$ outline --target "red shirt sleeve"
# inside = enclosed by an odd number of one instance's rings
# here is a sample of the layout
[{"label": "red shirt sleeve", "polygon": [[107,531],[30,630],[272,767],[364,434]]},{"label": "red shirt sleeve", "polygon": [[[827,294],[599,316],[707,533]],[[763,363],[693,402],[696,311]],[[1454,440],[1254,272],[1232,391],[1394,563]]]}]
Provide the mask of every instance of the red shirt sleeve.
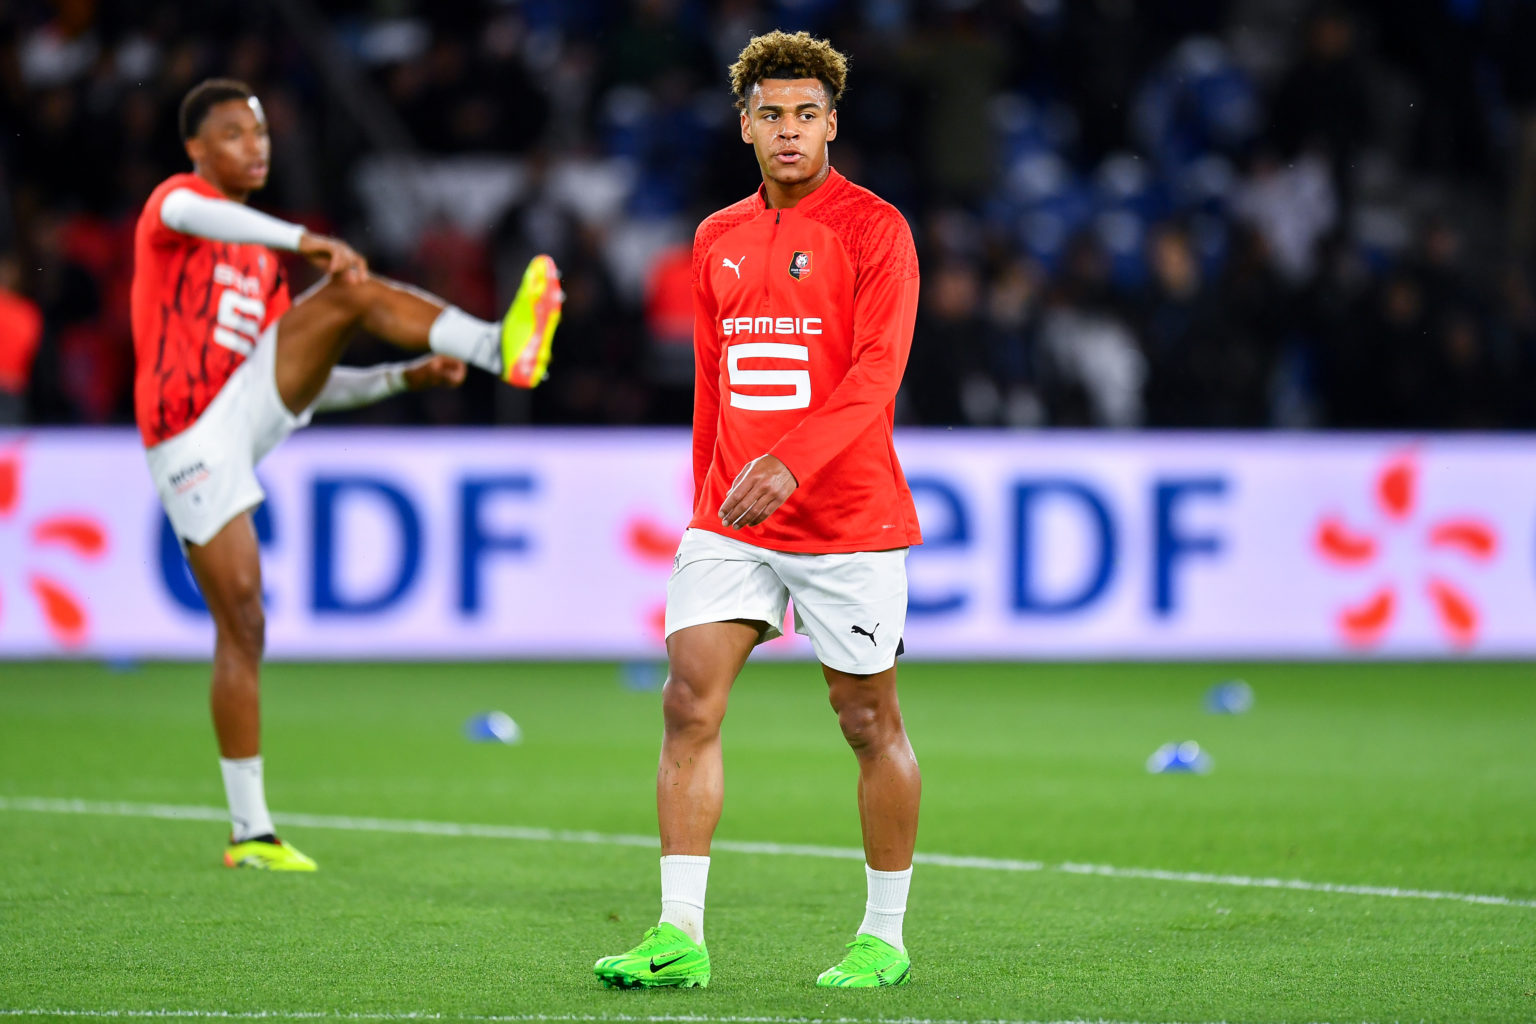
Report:
[{"label": "red shirt sleeve", "polygon": [[696,514],[713,459],[718,428],[720,343],[716,325],[717,306],[708,284],[708,275],[701,272],[707,246],[702,227],[695,241],[693,283],[695,383],[693,425],[694,506]]},{"label": "red shirt sleeve", "polygon": [[822,405],[782,437],[769,452],[785,464],[801,485],[850,445],[891,405],[899,388],[910,352],[918,302],[919,286],[915,248],[907,222],[893,209],[887,209],[887,216],[872,224],[857,260],[857,277],[854,290],[854,330],[851,368]]}]

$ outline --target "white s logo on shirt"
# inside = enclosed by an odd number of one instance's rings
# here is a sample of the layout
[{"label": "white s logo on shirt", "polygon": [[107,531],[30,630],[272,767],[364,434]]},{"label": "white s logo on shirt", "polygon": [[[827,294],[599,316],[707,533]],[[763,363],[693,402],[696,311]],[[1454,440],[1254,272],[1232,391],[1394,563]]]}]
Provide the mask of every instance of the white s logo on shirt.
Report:
[{"label": "white s logo on shirt", "polygon": [[[756,370],[740,368],[742,359],[773,358],[810,362],[808,346],[777,343],[753,342],[731,345],[727,351],[729,381],[733,388],[730,392],[730,403],[733,407],[753,411],[774,411],[808,408],[811,396],[811,378],[808,370]],[[749,385],[792,387],[792,393],[764,395],[739,393],[733,387]]]}]

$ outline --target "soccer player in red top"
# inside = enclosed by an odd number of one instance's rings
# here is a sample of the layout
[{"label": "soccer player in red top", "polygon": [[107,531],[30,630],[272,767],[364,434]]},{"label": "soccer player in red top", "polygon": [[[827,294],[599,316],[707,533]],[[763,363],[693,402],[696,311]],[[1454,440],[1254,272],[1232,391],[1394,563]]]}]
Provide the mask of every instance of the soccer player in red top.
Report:
[{"label": "soccer player in red top", "polygon": [[[265,639],[259,551],[250,513],[265,497],[254,473],[256,463],[315,412],[358,407],[406,390],[461,383],[468,362],[518,387],[534,387],[544,375],[563,297],[553,262],[544,255],[531,262],[515,301],[500,324],[477,320],[437,298],[371,275],[363,258],[344,243],[249,209],[243,204],[267,179],[271,146],[261,105],[244,83],[215,78],[193,88],[180,105],[180,130],[194,171],[173,176],[153,191],[137,223],[131,302],[136,361],[136,414],[154,483],[211,613],[216,633],[210,700],[233,828],[224,859],[229,866],[314,871],[314,861],[276,838],[265,798],[259,743],[259,665]],[[336,366],[352,333],[360,328],[424,356],[413,361],[361,369]],[[296,251],[329,275],[292,303],[275,249]]]},{"label": "soccer player in red top", "polygon": [[921,540],[915,509],[892,443],[893,406],[911,345],[919,287],[917,260],[908,225],[892,206],[838,174],[828,163],[847,61],[825,41],[776,31],[750,40],[731,70],[743,141],[753,145],[764,183],[754,195],[707,218],[697,230],[693,260],[696,378],[693,448],[696,505],[669,580],[666,619],[669,676],[663,693],[664,733],[657,783],[663,914],[636,949],[596,961],[597,977],[614,986],[707,986],[711,972],[702,928],[711,839],[722,810],[723,776],[720,731],[730,689],[754,646],[778,635],[792,596],[797,631],[811,638],[841,728],[859,763],[858,804],[866,857],[867,911],[845,958],[817,978],[822,987],[872,987],[905,984],[911,968],[902,935],[922,784],[897,701],[896,670],[907,604],[905,554]]}]

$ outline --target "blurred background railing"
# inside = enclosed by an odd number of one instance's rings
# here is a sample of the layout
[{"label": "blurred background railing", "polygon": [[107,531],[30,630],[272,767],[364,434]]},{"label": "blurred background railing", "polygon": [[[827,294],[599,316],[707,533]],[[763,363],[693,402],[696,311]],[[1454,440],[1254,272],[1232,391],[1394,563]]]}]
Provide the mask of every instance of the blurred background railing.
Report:
[{"label": "blurred background railing", "polygon": [[[1536,228],[1536,3],[1531,0],[1167,0],[720,0],[539,0],[459,3],[10,0],[0,18],[0,424],[121,423],[130,419],[132,363],[127,304],[133,219],[155,183],[186,165],[174,123],[179,97],[203,76],[245,78],[265,101],[275,142],[273,180],[256,205],[356,241],[379,267],[484,315],[498,311],[528,253],[549,250],[564,266],[570,299],[551,382],[528,400],[477,380],[460,393],[406,399],[352,417],[360,422],[656,424],[686,423],[691,395],[687,245],[698,219],[752,190],[758,171],[736,132],[724,69],[751,33],[776,26],[825,34],[854,58],[833,162],[902,208],[917,236],[926,290],[899,418],[914,425],[1311,428],[1518,429],[1536,425],[1536,311],[1531,260]],[[384,347],[362,342],[354,359],[386,358]]]}]

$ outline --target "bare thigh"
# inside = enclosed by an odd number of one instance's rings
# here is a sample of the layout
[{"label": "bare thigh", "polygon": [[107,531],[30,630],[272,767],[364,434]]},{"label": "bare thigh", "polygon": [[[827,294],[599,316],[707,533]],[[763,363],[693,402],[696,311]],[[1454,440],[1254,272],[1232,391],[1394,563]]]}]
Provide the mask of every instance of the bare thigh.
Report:
[{"label": "bare thigh", "polygon": [[664,699],[664,711],[669,725],[718,723],[723,718],[730,689],[761,634],[761,623],[733,620],[684,627],[667,638],[669,674]]},{"label": "bare thigh", "polygon": [[278,392],[285,406],[296,415],[309,407],[321,391],[355,330],[361,327],[410,352],[428,349],[431,325],[445,306],[442,300],[401,283],[372,275],[359,282],[351,283],[329,276],[303,293],[278,321],[275,376]]},{"label": "bare thigh", "polygon": [[203,545],[188,545],[187,557],[216,626],[222,632],[248,636],[253,628],[260,629],[261,573],[259,547],[250,511],[246,511],[234,518]]}]

